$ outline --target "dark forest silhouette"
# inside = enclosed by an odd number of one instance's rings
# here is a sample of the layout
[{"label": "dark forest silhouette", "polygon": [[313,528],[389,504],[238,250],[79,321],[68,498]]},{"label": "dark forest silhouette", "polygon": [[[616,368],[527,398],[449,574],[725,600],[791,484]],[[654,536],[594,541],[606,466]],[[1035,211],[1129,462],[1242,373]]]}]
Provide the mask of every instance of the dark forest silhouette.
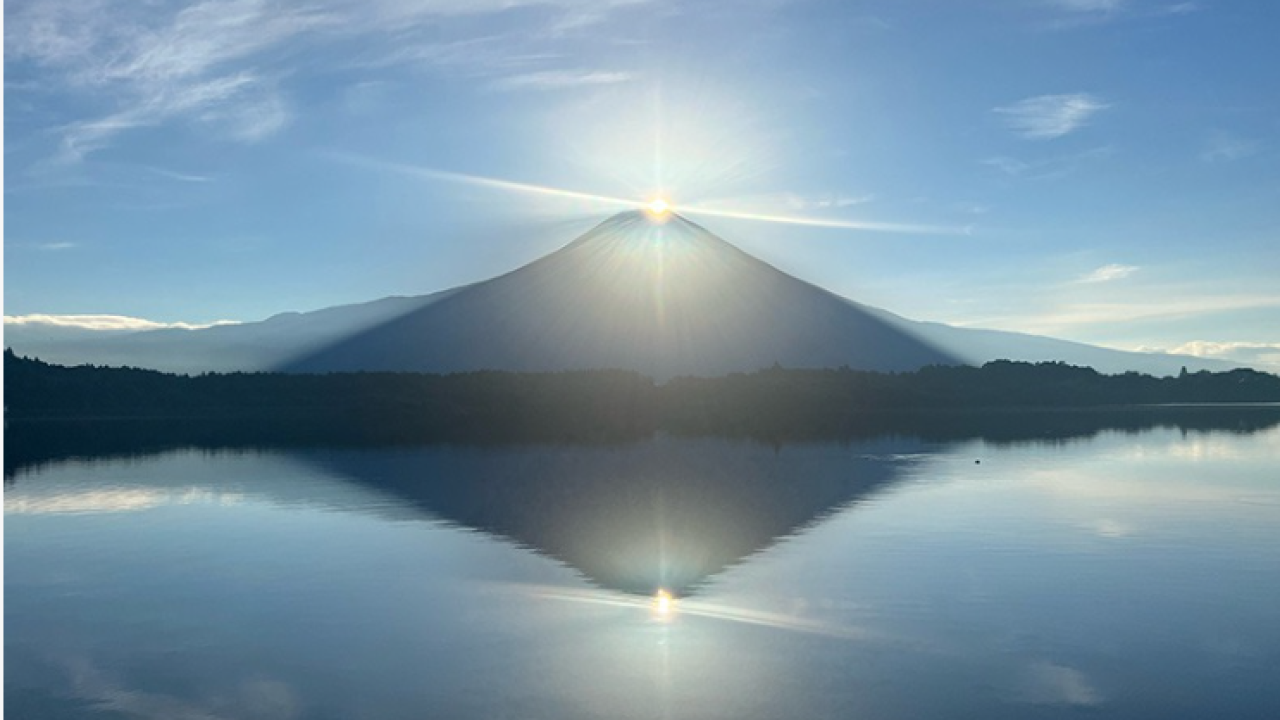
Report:
[{"label": "dark forest silhouette", "polygon": [[[603,370],[550,373],[471,372],[447,375],[404,373],[340,373],[325,375],[239,373],[184,376],[139,369],[54,365],[5,352],[7,436],[20,444],[37,435],[57,435],[83,445],[119,436],[135,447],[140,437],[160,445],[347,444],[449,441],[470,442],[620,441],[664,431],[678,434],[743,436],[772,441],[840,438],[889,433],[945,438],[981,435],[994,438],[1063,437],[1096,431],[1100,412],[1111,416],[1101,425],[1125,428],[1149,426],[1175,416],[1182,426],[1269,423],[1265,407],[1251,420],[1218,417],[1236,411],[1214,407],[1161,408],[1157,405],[1280,402],[1280,376],[1243,369],[1219,373],[1204,371],[1163,378],[1137,374],[1103,375],[1091,369],[1056,363],[991,362],[980,368],[936,366],[905,373],[881,373],[846,369],[810,370],[775,368],[714,378],[678,378],[661,385],[635,372]],[[41,429],[59,425],[56,434]]]}]

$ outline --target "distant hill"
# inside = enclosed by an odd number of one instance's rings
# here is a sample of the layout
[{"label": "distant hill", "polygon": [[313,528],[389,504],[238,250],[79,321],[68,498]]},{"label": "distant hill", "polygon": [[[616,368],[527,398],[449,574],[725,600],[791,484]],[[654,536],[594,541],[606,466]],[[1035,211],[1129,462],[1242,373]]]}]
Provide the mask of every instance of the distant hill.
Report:
[{"label": "distant hill", "polygon": [[1195,357],[1123,352],[1044,337],[912,321],[844,298],[779,271],[678,215],[658,224],[640,212],[624,212],[609,219],[556,252],[500,277],[426,296],[398,297],[304,313],[285,313],[263,321],[193,330],[168,329],[102,338],[9,342],[15,350],[54,362],[144,367],[183,373],[268,370],[298,373],[345,371],[400,371],[442,373],[481,370],[529,372],[592,369],[626,369],[660,380],[681,376],[715,376],[772,367],[907,371],[930,365],[980,364],[997,359],[1068,362],[1112,373],[1130,370],[1168,376],[1182,370],[1226,370],[1235,365]]}]

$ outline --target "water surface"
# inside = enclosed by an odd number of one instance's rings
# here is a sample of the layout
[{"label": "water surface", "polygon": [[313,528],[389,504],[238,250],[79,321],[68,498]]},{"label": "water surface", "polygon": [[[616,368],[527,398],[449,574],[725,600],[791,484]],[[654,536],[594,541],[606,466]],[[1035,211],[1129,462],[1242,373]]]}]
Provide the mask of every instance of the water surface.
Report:
[{"label": "water surface", "polygon": [[[980,717],[1275,718],[1280,705],[1280,428],[1254,423],[1228,431],[1163,427],[1036,442],[891,438],[776,446],[731,440],[662,438],[613,446],[442,447],[171,450],[146,456],[53,460],[16,468],[5,486],[5,709],[14,717],[259,718],[575,718]],[[670,606],[653,601],[660,587],[677,596]]]}]

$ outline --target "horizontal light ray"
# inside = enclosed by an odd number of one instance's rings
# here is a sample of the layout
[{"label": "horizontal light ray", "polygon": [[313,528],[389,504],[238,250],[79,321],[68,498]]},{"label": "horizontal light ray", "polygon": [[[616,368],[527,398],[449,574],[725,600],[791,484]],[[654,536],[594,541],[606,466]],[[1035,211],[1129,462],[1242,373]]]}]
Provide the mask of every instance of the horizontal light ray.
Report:
[{"label": "horizontal light ray", "polygon": [[[775,613],[725,606],[685,599],[679,599],[672,610],[673,614],[691,616],[766,627],[779,630],[820,635],[828,637],[855,640],[865,640],[874,639],[872,633],[852,627],[833,625]],[[561,588],[546,588],[533,586],[523,588],[530,596],[541,599],[648,610],[652,609],[652,599],[627,597],[596,591],[577,591]]]},{"label": "horizontal light ray", "polygon": [[[459,173],[341,153],[329,153],[330,157],[351,164],[425,179],[467,184],[523,194],[581,200],[634,209],[646,209],[650,201],[632,200],[501,179]],[[971,235],[973,228],[919,224],[813,218],[723,210],[693,206],[674,205],[668,208],[675,213],[754,221],[851,230],[879,232],[951,235]]]},{"label": "horizontal light ray", "polygon": [[363,157],[344,154],[331,154],[334,158],[351,164],[398,173],[421,178],[466,184],[525,194],[583,200],[631,208],[643,208],[645,203],[638,200],[630,200],[526,183],[438,170],[424,167],[384,161]]},{"label": "horizontal light ray", "polygon": [[831,228],[881,232],[956,235],[972,235],[972,228],[962,227],[869,221],[810,218],[712,209],[693,206],[680,206],[675,209],[681,214],[698,215],[764,222]]}]

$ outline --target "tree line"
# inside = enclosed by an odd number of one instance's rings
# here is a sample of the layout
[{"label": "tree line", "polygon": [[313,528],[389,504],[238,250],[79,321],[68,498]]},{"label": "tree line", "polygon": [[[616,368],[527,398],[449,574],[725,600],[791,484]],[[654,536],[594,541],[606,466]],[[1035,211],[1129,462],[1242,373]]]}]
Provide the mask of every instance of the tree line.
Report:
[{"label": "tree line", "polygon": [[1246,369],[1157,377],[1136,373],[1104,375],[1092,369],[1053,362],[992,361],[982,366],[929,366],[913,372],[887,373],[847,369],[770,369],[710,378],[679,378],[660,384],[634,371],[604,370],[528,373],[484,371],[447,374],[369,372],[322,374],[228,373],[187,376],[133,368],[54,365],[6,351],[4,357],[6,421],[169,418],[175,421],[222,419],[238,425],[240,431],[306,434],[326,432],[410,439],[530,439],[625,439],[660,431],[784,437],[835,434],[875,424],[892,424],[896,416],[921,413],[1069,409],[1181,403],[1237,403],[1280,402],[1280,376]]}]

